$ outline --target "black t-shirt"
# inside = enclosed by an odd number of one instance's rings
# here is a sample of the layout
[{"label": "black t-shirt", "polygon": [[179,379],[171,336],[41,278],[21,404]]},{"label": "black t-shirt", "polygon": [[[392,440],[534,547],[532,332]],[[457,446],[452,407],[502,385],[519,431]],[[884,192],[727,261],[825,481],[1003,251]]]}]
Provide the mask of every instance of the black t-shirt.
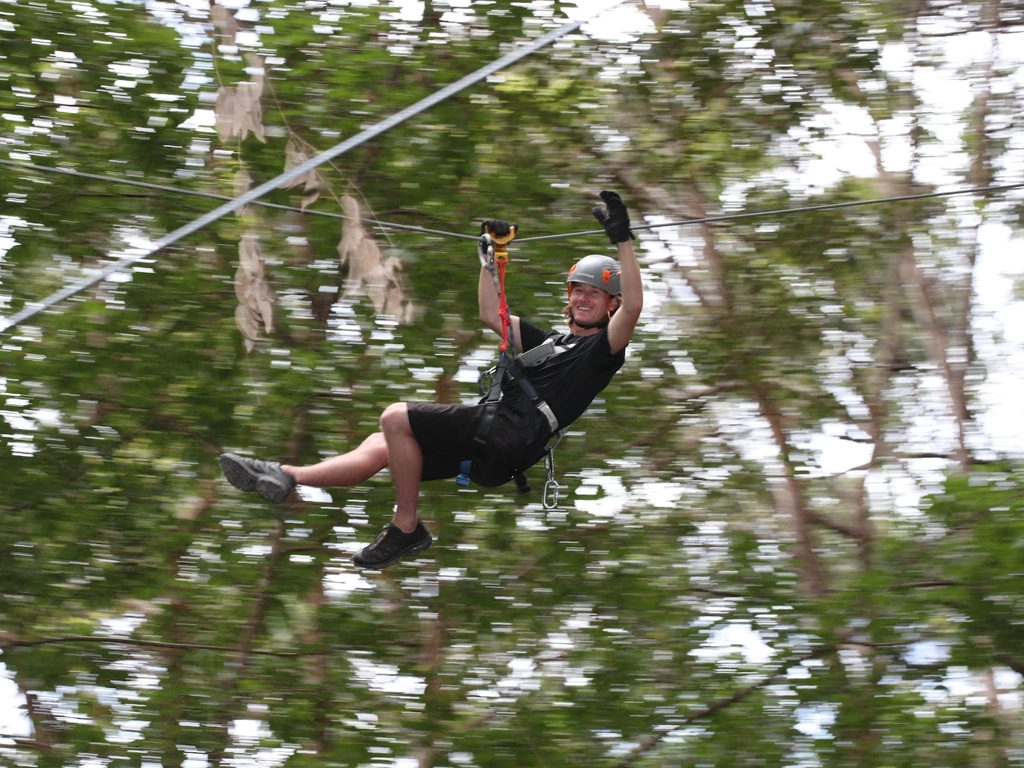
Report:
[{"label": "black t-shirt", "polygon": [[[625,361],[625,349],[613,354],[610,349],[607,328],[588,336],[578,336],[543,330],[520,318],[520,333],[523,350],[527,351],[550,339],[554,339],[556,343],[570,347],[566,351],[529,366],[526,370],[529,379],[541,398],[550,406],[562,428],[566,427],[582,415],[597,395],[606,387]],[[504,397],[519,397],[517,384],[503,386]]]}]

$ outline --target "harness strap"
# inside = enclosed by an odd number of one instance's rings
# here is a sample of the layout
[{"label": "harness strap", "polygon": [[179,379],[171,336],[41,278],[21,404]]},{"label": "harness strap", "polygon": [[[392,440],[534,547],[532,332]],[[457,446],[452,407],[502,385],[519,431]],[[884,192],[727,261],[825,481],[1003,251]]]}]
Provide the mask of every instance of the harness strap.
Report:
[{"label": "harness strap", "polygon": [[492,401],[487,404],[480,419],[474,439],[474,442],[478,451],[482,451],[486,446],[492,429],[497,409],[497,401]]},{"label": "harness strap", "polygon": [[[491,433],[498,405],[498,400],[484,400],[485,407],[478,423],[473,439],[477,455],[485,449]],[[472,459],[461,461],[456,479],[457,484],[461,486],[468,486],[472,469]]]},{"label": "harness strap", "polygon": [[561,354],[571,349],[575,345],[562,343],[564,336],[557,341],[551,337],[531,349],[517,355],[516,359],[523,368],[528,367],[545,360],[555,355]]},{"label": "harness strap", "polygon": [[511,370],[507,370],[509,377],[518,382],[520,388],[532,404],[546,419],[551,429],[552,436],[560,430],[558,421],[552,409],[539,395],[524,370],[518,357],[512,365],[516,370],[515,376]]}]

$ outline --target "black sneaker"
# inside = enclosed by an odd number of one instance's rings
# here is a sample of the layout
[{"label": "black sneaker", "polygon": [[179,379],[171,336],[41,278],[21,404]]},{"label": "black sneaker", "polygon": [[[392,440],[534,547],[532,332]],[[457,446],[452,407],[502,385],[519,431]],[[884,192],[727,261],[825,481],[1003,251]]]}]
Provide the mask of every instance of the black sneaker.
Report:
[{"label": "black sneaker", "polygon": [[274,503],[282,503],[289,496],[296,486],[296,481],[293,476],[282,470],[280,463],[247,458],[231,453],[224,453],[219,458],[219,463],[224,475],[234,487],[247,492],[256,491],[265,499]]},{"label": "black sneaker", "polygon": [[391,522],[386,526],[373,542],[352,557],[353,563],[359,567],[378,570],[383,569],[395,563],[404,556],[413,554],[426,550],[432,544],[432,538],[422,522],[418,522],[415,530],[410,533],[405,533]]}]

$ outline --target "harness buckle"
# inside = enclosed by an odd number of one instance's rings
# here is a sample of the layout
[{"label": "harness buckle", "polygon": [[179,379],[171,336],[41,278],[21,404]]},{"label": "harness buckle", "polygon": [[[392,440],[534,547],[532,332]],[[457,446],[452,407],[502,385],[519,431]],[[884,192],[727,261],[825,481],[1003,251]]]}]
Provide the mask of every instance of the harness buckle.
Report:
[{"label": "harness buckle", "polygon": [[553,434],[559,432],[559,426],[557,418],[548,404],[543,400],[538,400],[534,402],[534,406],[544,415],[550,427]]},{"label": "harness buckle", "polygon": [[482,372],[478,375],[478,387],[479,393],[483,396],[488,395],[493,389],[497,381],[497,372],[498,366],[496,365]]}]

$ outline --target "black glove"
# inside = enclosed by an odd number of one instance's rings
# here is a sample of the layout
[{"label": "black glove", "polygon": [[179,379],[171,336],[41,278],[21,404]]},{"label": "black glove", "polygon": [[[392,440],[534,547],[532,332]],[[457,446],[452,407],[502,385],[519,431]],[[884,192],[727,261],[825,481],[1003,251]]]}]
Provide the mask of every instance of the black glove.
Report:
[{"label": "black glove", "polygon": [[509,222],[502,220],[484,220],[481,225],[481,234],[488,232],[498,238],[503,238],[510,234],[511,230],[515,225],[510,225]]},{"label": "black glove", "polygon": [[630,223],[627,208],[617,193],[612,191],[601,191],[600,196],[607,206],[607,212],[597,205],[592,210],[593,215],[603,226],[612,244],[623,242],[636,238],[635,234],[630,230]]}]

